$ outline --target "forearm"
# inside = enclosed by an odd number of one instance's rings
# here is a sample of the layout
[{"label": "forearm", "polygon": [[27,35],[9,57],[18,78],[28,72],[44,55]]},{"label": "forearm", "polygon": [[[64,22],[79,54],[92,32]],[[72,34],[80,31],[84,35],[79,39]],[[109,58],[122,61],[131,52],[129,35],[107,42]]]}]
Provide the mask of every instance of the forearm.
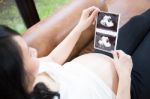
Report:
[{"label": "forearm", "polygon": [[69,33],[69,34],[57,47],[47,56],[50,58],[54,61],[58,63],[59,64],[63,64],[67,59],[72,51],[80,36],[82,31],[82,30],[78,25],[71,31],[73,32]]},{"label": "forearm", "polygon": [[131,78],[129,77],[123,77],[125,78],[121,78],[119,81],[117,94],[116,99],[131,99],[130,91],[131,83]]},{"label": "forearm", "polygon": [[97,16],[99,11],[100,11],[99,8],[93,6],[89,8],[88,8],[84,10],[83,10],[80,20],[78,24],[66,38],[48,55],[49,58],[59,64],[63,64],[66,61],[73,49],[79,39],[80,36],[82,32],[88,28],[95,20],[96,16]]}]

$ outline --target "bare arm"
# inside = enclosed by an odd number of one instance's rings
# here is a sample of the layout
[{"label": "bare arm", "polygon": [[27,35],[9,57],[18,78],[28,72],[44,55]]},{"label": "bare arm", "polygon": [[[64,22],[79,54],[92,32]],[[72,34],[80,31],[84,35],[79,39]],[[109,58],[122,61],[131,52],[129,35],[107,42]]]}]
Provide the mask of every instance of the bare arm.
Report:
[{"label": "bare arm", "polygon": [[66,38],[46,57],[52,60],[53,61],[54,61],[59,64],[63,64],[69,56],[74,47],[78,40],[81,34],[81,32],[88,28],[92,23],[94,20],[95,22],[95,19],[99,11],[99,9],[95,7],[91,7],[89,8],[84,10],[82,14],[81,18],[78,24]]},{"label": "bare arm", "polygon": [[65,62],[65,61],[69,56],[71,52],[74,47],[80,36],[82,31],[81,31],[80,27],[76,26],[70,34],[56,47],[48,56],[48,58],[57,63],[62,64]]},{"label": "bare arm", "polygon": [[116,99],[131,99],[130,91],[131,89],[130,90],[131,84],[131,72],[133,64],[132,65],[132,60],[130,56],[125,54],[124,52],[119,50],[120,51],[117,51],[113,52],[114,62],[116,70],[118,74],[119,80],[118,89]]}]

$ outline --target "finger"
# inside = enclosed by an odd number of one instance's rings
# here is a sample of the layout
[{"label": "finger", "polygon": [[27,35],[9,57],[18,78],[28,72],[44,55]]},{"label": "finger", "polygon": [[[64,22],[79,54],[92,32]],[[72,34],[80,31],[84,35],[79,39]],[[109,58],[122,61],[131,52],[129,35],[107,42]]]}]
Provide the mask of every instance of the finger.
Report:
[{"label": "finger", "polygon": [[91,13],[97,8],[93,7],[92,7],[85,9],[81,12],[84,13],[84,14],[87,18],[90,14],[91,16]]},{"label": "finger", "polygon": [[113,51],[112,54],[115,61],[118,60],[118,56],[116,51]]},{"label": "finger", "polygon": [[97,15],[93,20],[93,25],[96,25],[97,19]]},{"label": "finger", "polygon": [[98,9],[97,7],[94,6],[90,7],[84,10],[90,12],[95,10]]},{"label": "finger", "polygon": [[91,15],[90,14],[89,20],[93,21],[94,20],[95,20],[98,14],[99,10],[97,8],[96,11],[95,9]]},{"label": "finger", "polygon": [[87,17],[91,16],[95,10],[100,11],[100,9],[96,7],[91,7],[85,10],[85,12]]},{"label": "finger", "polygon": [[94,20],[92,24],[95,25],[96,24],[96,20]]},{"label": "finger", "polygon": [[125,52],[124,52],[121,50],[117,50],[118,56],[120,58],[125,56],[126,55]]},{"label": "finger", "polygon": [[132,57],[129,55],[127,55],[127,58],[130,60],[132,60]]},{"label": "finger", "polygon": [[116,51],[121,54],[125,54],[125,52],[121,50]]}]

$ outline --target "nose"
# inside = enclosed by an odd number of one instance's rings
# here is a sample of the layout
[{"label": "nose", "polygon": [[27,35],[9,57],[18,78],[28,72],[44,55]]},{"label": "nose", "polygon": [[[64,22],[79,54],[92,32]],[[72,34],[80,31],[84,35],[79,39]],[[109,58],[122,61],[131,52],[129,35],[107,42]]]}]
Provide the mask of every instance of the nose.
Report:
[{"label": "nose", "polygon": [[33,57],[37,57],[38,53],[37,54],[37,49],[30,47],[31,52]]}]

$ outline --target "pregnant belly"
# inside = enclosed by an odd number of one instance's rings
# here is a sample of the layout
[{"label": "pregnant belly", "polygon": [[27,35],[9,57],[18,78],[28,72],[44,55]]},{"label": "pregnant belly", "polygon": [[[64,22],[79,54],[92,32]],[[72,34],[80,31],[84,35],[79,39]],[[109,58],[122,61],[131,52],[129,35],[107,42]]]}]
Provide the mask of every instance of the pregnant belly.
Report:
[{"label": "pregnant belly", "polygon": [[72,62],[75,62],[80,64],[86,68],[93,72],[109,86],[114,92],[115,93],[116,93],[118,84],[118,77],[113,63],[113,59],[105,55],[97,53],[89,53],[91,54],[86,54],[78,57],[72,60]]}]

